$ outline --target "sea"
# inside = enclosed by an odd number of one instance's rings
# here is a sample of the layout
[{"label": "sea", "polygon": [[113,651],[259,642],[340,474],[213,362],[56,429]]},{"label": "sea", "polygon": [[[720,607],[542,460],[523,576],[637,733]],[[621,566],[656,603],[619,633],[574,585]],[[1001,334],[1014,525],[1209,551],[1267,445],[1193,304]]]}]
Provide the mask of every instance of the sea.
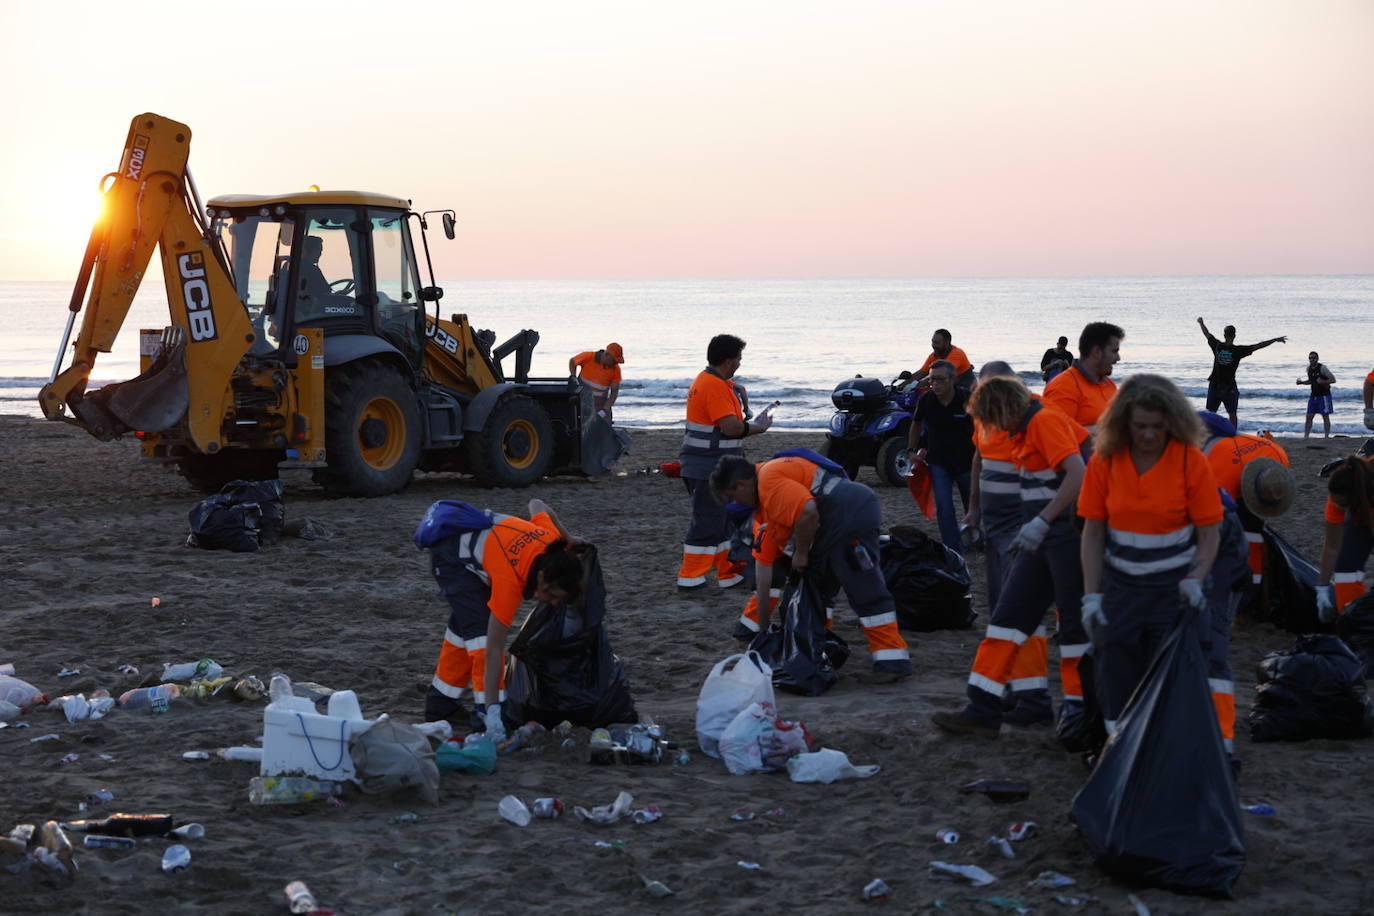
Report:
[{"label": "sea", "polygon": [[[833,412],[830,395],[838,384],[856,375],[892,380],[903,369],[917,370],[928,354],[933,330],[945,327],[976,366],[994,358],[1008,361],[1034,391],[1041,389],[1040,356],[1063,334],[1074,351],[1083,324],[1097,320],[1111,321],[1126,330],[1115,378],[1146,371],[1169,376],[1201,408],[1212,356],[1195,319],[1202,316],[1218,338],[1226,324],[1236,325],[1239,344],[1285,335],[1289,338],[1243,359],[1238,372],[1241,429],[1302,434],[1308,388],[1297,383],[1312,349],[1336,376],[1332,433],[1363,436],[1361,384],[1374,363],[1374,275],[915,279],[468,280],[443,282],[442,314],[466,313],[476,328],[491,328],[500,342],[525,328],[540,333],[532,364],[534,376],[566,377],[569,357],[617,341],[625,348],[624,381],[615,414],[617,424],[648,429],[681,426],[686,389],[705,363],[706,342],[717,333],[733,333],[748,342],[737,379],[746,386],[754,409],[776,399],[775,427],[822,431]],[[62,339],[72,288],[68,282],[0,282],[0,414],[39,417],[37,390],[50,378]],[[91,387],[132,377],[138,370],[138,329],[167,325],[166,297],[161,281],[149,279],[141,289],[111,353],[100,356]]]}]

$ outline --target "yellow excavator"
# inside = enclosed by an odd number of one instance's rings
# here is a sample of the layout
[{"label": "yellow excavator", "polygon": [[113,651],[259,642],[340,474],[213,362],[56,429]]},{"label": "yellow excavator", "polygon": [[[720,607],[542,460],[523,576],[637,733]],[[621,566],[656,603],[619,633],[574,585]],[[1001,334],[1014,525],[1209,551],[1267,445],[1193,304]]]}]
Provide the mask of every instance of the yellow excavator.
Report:
[{"label": "yellow excavator", "polygon": [[[274,479],[282,469],[310,468],[317,483],[340,495],[377,496],[401,490],[417,469],[466,471],[490,486],[524,487],[556,469],[592,474],[605,469],[604,455],[588,469],[582,453],[583,421],[598,422],[570,378],[531,379],[530,364],[538,333],[525,329],[497,347],[492,331],[475,331],[464,314],[441,320],[427,233],[429,220],[438,214],[446,238],[455,238],[452,210],[416,212],[404,198],[354,191],[312,191],[276,196],[226,195],[202,203],[187,166],[191,133],[188,126],[153,113],[133,118],[118,170],[102,179],[104,210],[85,251],[52,377],[38,395],[45,417],[72,423],[105,441],[130,433],[140,438],[142,460],[174,464],[195,487],[211,492],[232,479]],[[156,248],[160,250],[171,324],[162,329],[140,331],[140,375],[126,381],[87,391],[97,355],[111,350]],[[422,285],[414,238],[418,233],[430,284]],[[83,316],[67,368],[62,367],[78,314]],[[502,361],[513,354],[515,366],[508,378]]]}]

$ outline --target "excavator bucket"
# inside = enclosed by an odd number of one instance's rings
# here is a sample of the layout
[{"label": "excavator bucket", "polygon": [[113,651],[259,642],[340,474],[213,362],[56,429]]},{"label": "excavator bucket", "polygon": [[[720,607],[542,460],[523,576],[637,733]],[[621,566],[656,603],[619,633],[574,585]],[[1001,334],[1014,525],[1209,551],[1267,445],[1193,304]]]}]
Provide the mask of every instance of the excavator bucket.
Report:
[{"label": "excavator bucket", "polygon": [[111,437],[127,430],[160,432],[178,423],[186,413],[189,402],[185,360],[186,338],[184,329],[174,325],[163,329],[159,350],[148,369],[133,379],[106,386],[91,393],[75,407],[78,415],[92,430],[101,429]]}]

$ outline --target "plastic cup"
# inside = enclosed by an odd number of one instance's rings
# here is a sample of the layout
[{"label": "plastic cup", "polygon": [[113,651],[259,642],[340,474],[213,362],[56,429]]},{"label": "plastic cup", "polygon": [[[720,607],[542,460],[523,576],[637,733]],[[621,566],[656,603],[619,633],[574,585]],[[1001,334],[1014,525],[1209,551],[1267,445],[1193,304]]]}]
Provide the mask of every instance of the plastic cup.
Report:
[{"label": "plastic cup", "polygon": [[532,821],[532,815],[529,809],[522,800],[512,795],[502,797],[498,805],[498,811],[503,818],[521,827],[527,826]]},{"label": "plastic cup", "polygon": [[177,844],[169,847],[163,854],[161,867],[164,872],[173,873],[181,871],[188,867],[191,861],[191,853],[185,845]]}]

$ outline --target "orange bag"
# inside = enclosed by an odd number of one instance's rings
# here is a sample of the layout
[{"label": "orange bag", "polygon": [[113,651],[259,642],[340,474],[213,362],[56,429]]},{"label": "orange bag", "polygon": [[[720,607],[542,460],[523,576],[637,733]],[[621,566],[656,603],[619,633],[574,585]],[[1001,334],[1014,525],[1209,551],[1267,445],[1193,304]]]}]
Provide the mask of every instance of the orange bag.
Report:
[{"label": "orange bag", "polygon": [[914,499],[927,519],[934,519],[935,511],[929,467],[922,461],[913,461],[906,477],[908,489]]}]

